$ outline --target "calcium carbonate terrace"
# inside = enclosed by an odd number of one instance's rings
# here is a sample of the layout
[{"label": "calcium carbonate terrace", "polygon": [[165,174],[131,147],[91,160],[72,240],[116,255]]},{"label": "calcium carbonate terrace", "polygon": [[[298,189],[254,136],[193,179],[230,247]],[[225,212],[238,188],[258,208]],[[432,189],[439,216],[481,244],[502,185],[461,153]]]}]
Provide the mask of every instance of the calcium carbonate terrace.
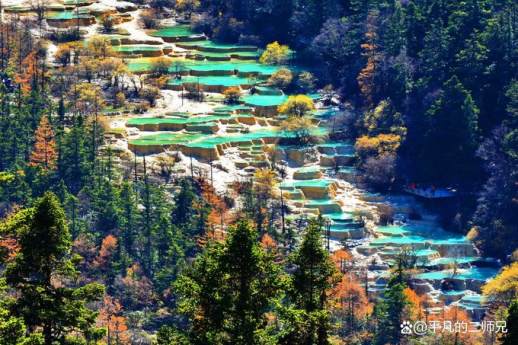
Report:
[{"label": "calcium carbonate terrace", "polygon": [[[274,73],[280,69],[280,66],[264,65],[257,62],[251,62],[238,60],[230,62],[200,61],[183,59],[184,58],[169,58],[170,62],[169,71],[171,73],[181,72],[183,74],[214,76],[231,75],[235,74],[240,75],[254,75],[258,77],[264,78]],[[143,73],[152,71],[156,59],[152,57],[139,57],[141,58],[128,59],[127,63],[130,71],[136,73]]]},{"label": "calcium carbonate terrace", "polygon": [[[187,57],[168,57],[170,77],[166,87],[179,92],[186,85],[199,85],[204,91],[220,93],[227,87],[238,86],[244,90],[240,105],[217,105],[210,114],[173,113],[158,117],[129,118],[126,126],[139,128],[142,132],[139,138],[129,140],[129,148],[138,154],[156,154],[168,149],[181,151],[184,155],[205,162],[231,159],[237,171],[248,176],[256,169],[271,166],[264,151],[268,145],[276,144],[276,157],[289,162],[292,172],[279,186],[292,212],[285,218],[295,221],[300,217],[322,216],[330,220],[329,231],[334,240],[369,240],[354,248],[357,255],[378,260],[390,265],[402,251],[411,251],[421,272],[416,277],[416,289],[435,298],[457,304],[475,314],[484,308],[479,296],[481,281],[493,276],[497,270],[492,262],[481,260],[470,241],[463,236],[444,231],[436,221],[408,221],[402,225],[378,226],[374,228],[375,238],[369,238],[357,208],[349,206],[350,196],[345,193],[342,178],[351,178],[356,175],[354,146],[350,143],[326,141],[325,123],[333,120],[338,110],[330,108],[319,108],[311,115],[324,125],[313,131],[313,135],[321,138],[321,142],[314,146],[315,151],[305,154],[304,149],[282,144],[283,139],[294,138],[294,133],[281,131],[276,127],[280,120],[276,109],[290,96],[274,88],[261,86],[265,78],[283,66],[263,65],[257,61],[240,61],[244,57],[256,60],[260,52],[254,47],[215,43],[193,33],[187,25],[167,27],[151,32],[151,36],[171,39],[177,47],[184,48]],[[369,291],[376,294],[384,291],[389,266],[377,265],[369,279]],[[126,59],[129,69],[137,73],[151,71],[156,58],[151,57]],[[387,203],[397,208],[408,207],[398,199],[362,192],[367,203]],[[441,284],[451,278],[452,274],[458,282],[445,290]],[[230,61],[209,61],[209,59],[230,59]],[[246,92],[251,86],[255,86],[253,94]],[[320,95],[309,95],[318,102]],[[291,70],[297,70],[297,66],[291,66]],[[452,271],[451,266],[459,267]]]},{"label": "calcium carbonate terrace", "polygon": [[204,76],[200,77],[190,76],[189,77],[175,78],[170,79],[167,84],[169,86],[182,86],[190,84],[201,85],[214,86],[218,86],[223,88],[239,86],[247,88],[255,83],[249,78],[245,78],[234,76]]},{"label": "calcium carbonate terrace", "polygon": [[207,52],[228,52],[226,53],[235,52],[257,52],[259,47],[253,46],[248,46],[232,44],[217,43],[209,40],[202,40],[204,41],[199,41],[178,43],[177,45],[182,48],[189,49],[194,49]]},{"label": "calcium carbonate terrace", "polygon": [[90,18],[90,11],[85,9],[80,9],[78,10],[67,10],[48,14],[47,17],[48,19],[59,20],[68,20],[86,18]]},{"label": "calcium carbonate terrace", "polygon": [[166,27],[150,32],[150,36],[160,37],[164,38],[171,37],[187,37],[191,36],[195,34],[191,29],[189,25],[178,25],[176,26]]}]

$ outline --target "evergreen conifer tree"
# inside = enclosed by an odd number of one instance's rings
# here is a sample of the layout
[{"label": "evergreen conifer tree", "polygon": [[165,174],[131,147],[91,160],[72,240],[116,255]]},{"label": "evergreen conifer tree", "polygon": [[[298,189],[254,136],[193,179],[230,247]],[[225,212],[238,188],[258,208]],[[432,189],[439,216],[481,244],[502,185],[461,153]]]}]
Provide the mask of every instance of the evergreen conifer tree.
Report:
[{"label": "evergreen conifer tree", "polygon": [[80,287],[69,287],[70,282],[77,274],[75,267],[76,258],[71,255],[71,237],[67,226],[64,212],[57,197],[48,191],[43,197],[37,200],[33,208],[23,210],[3,225],[1,230],[17,234],[20,249],[13,262],[7,266],[6,275],[6,280],[9,286],[17,291],[19,297],[13,304],[12,310],[15,316],[22,317],[29,330],[33,330],[37,327],[41,327],[45,345],[53,345],[55,341],[62,342],[68,333],[74,331],[82,332],[87,338],[99,333],[94,326],[97,313],[86,308],[86,303],[98,299],[102,296],[104,289],[101,285],[93,283]]},{"label": "evergreen conifer tree", "polygon": [[[273,304],[283,280],[280,269],[273,261],[273,257],[262,248],[258,240],[258,232],[247,222],[242,222],[229,230],[229,236],[224,244],[218,243],[210,244],[206,251],[198,256],[193,267],[182,275],[176,286],[181,295],[180,310],[188,316],[191,322],[190,334],[193,344],[224,344],[247,345],[262,344],[269,338],[266,326],[266,314],[273,308]],[[271,343],[272,339],[265,343]]]}]

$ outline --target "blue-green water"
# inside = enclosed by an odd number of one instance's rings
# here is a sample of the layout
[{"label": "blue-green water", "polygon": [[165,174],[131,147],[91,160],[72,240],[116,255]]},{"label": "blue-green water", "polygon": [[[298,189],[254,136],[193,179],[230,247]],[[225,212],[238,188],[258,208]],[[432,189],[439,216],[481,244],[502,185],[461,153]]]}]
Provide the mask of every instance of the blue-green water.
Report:
[{"label": "blue-green water", "polygon": [[[403,225],[378,226],[376,230],[380,236],[371,240],[366,248],[378,252],[389,263],[393,263],[393,258],[403,250],[410,249],[417,258],[417,265],[421,269],[415,278],[436,282],[450,278],[482,282],[488,280],[498,272],[497,268],[475,266],[480,260],[465,236],[447,231],[441,228],[436,220],[427,219],[423,221],[410,221]],[[280,188],[288,194],[295,196],[290,202],[298,202],[311,211],[317,210],[332,221],[331,232],[337,235],[351,232],[361,225],[354,212],[344,212],[331,191],[335,182],[329,177],[315,179],[286,181],[280,184]],[[229,61],[188,61],[182,60],[181,71],[188,75],[179,80],[172,79],[169,84],[177,84],[187,82],[199,82],[208,85],[223,85],[228,86],[257,84],[262,81],[249,78],[250,74],[257,74],[263,78],[276,72],[281,66],[264,65],[257,62]],[[132,142],[141,144],[172,143],[182,145],[190,148],[213,149],[222,145],[235,144],[246,146],[249,154],[261,153],[261,139],[288,138],[294,134],[271,129],[254,130],[247,133],[238,133],[241,127],[236,125],[234,133],[222,135],[197,134],[192,126],[193,132],[173,134],[169,133],[140,138]],[[251,117],[251,107],[277,107],[287,100],[288,96],[268,87],[259,86],[256,94],[241,97],[242,104],[235,106],[220,106],[214,110],[213,118],[205,118],[206,124],[235,112],[246,112],[245,116]],[[355,156],[354,144],[338,141],[318,144],[315,149],[326,158],[347,161]],[[240,46],[219,44],[201,39],[200,41],[182,43],[182,47],[189,47],[208,57],[224,57],[232,51],[239,52]],[[365,198],[384,202],[398,209],[408,209],[417,206],[414,198],[364,192]],[[476,308],[481,305],[480,296],[465,290],[441,291],[446,295],[463,295],[459,303],[467,308]],[[325,123],[332,130],[332,123],[339,112],[336,108],[326,108],[313,112],[313,117]],[[164,28],[154,35],[165,37],[173,37],[191,34],[187,27]],[[153,59],[130,59],[130,71],[148,70],[152,67]],[[336,170],[345,174],[357,174],[357,168],[351,163]],[[321,167],[313,166],[300,169],[300,173],[318,171]],[[242,54],[252,56],[257,53],[249,47],[243,47]],[[315,132],[322,137],[329,132],[323,126]],[[373,283],[370,288],[379,291],[384,287],[381,283]],[[173,121],[197,125],[197,120],[190,121],[185,119]],[[176,71],[175,59],[171,59],[170,72]],[[312,93],[311,97],[317,101],[321,96]],[[332,169],[322,170],[329,174]],[[455,271],[448,268],[458,266]]]},{"label": "blue-green water", "polygon": [[468,279],[485,281],[493,277],[498,273],[498,269],[492,268],[487,268],[473,267],[465,270],[460,269],[456,272],[453,270],[447,270],[428,272],[423,273],[416,275],[416,278],[426,280],[440,280],[449,278],[454,279],[468,280]]}]

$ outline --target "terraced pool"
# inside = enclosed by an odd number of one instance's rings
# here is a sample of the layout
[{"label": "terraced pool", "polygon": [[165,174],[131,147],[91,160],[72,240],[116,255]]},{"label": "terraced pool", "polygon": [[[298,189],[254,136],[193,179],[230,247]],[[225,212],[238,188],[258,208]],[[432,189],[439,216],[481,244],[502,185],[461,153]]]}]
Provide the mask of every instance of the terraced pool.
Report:
[{"label": "terraced pool", "polygon": [[130,145],[141,146],[166,146],[182,144],[192,141],[200,139],[207,135],[200,133],[181,133],[177,134],[165,133],[158,133],[160,134],[147,135],[137,139],[130,140]]},{"label": "terraced pool", "polygon": [[183,77],[180,79],[172,78],[168,81],[168,85],[196,84],[216,86],[223,86],[227,87],[236,86],[245,86],[252,85],[253,81],[248,78],[243,78],[235,76],[203,76],[199,77],[189,76],[187,77]]},{"label": "terraced pool", "polygon": [[[482,267],[478,254],[465,236],[449,232],[441,228],[436,220],[410,221],[403,225],[380,226],[374,229],[377,237],[358,247],[358,252],[363,249],[367,253],[377,253],[387,264],[392,264],[395,257],[403,250],[410,248],[418,260],[417,264],[421,270],[415,277],[429,285],[434,284],[437,292],[445,298],[458,299],[460,305],[474,310],[481,308],[480,296],[476,294],[482,282],[494,276],[499,269],[492,267]],[[142,136],[129,142],[134,147],[148,147],[157,148],[178,145],[186,155],[195,157],[201,160],[216,159],[228,148],[240,153],[240,163],[246,166],[265,162],[260,160],[264,157],[263,146],[267,143],[277,143],[280,138],[293,138],[295,134],[270,127],[278,117],[261,118],[264,124],[262,128],[244,126],[234,121],[223,131],[212,134],[200,133],[198,126],[214,126],[230,118],[235,119],[239,116],[251,118],[258,115],[251,115],[252,108],[275,109],[289,98],[275,89],[259,86],[256,94],[241,97],[241,105],[216,107],[208,116],[193,116],[189,114],[158,118],[136,118],[128,121],[128,126],[134,126],[148,130],[153,126],[158,126],[156,130],[163,130],[162,125],[172,125],[170,132]],[[180,42],[178,46],[189,49],[194,56],[194,60],[179,58],[169,58],[171,63],[170,71],[175,72],[175,63],[182,62],[181,70],[187,75],[179,79],[170,79],[168,85],[178,85],[186,83],[197,83],[214,86],[236,86],[258,84],[252,74],[263,78],[277,71],[281,66],[264,65],[256,62],[234,60],[228,61],[210,61],[197,59],[225,59],[234,56],[257,58],[259,53],[256,47],[216,43],[206,40],[195,40],[191,42]],[[311,216],[320,214],[332,220],[330,227],[332,236],[338,239],[365,237],[363,223],[354,211],[344,212],[343,199],[339,199],[335,180],[329,177],[334,165],[328,165],[320,161],[319,165],[298,168],[293,175],[294,179],[281,182],[280,187],[289,202],[299,205],[300,210]],[[355,153],[353,144],[336,141],[319,144],[315,147],[321,157],[330,162],[349,162],[336,169],[340,174],[357,174],[353,161]],[[156,37],[175,37],[190,36],[194,34],[187,25],[159,29],[151,34]],[[373,202],[383,202],[402,208],[412,207],[413,199],[405,205],[391,196],[365,193],[364,198]],[[129,69],[134,72],[150,70],[155,59],[151,58],[128,59]],[[334,108],[327,108],[316,111],[313,116],[323,121],[330,121],[339,111]],[[453,290],[441,289],[441,281],[453,277],[457,280],[470,282]],[[383,282],[369,282],[369,290],[378,292],[383,290]],[[322,127],[311,133],[316,136],[324,136],[328,131]],[[318,99],[320,95],[312,94],[312,99]],[[279,149],[284,150],[289,148],[278,145]],[[380,276],[390,274],[387,269]]]},{"label": "terraced pool", "polygon": [[[276,72],[281,66],[264,65],[256,62],[250,62],[237,60],[229,62],[185,60],[181,58],[168,58],[171,63],[169,70],[172,74],[178,67],[174,64],[178,64],[180,70],[202,73],[208,76],[219,76],[223,73],[229,74],[256,74],[259,76],[267,76]],[[142,57],[138,58],[128,59],[127,63],[129,71],[136,73],[148,72],[152,70],[156,58],[150,57]]]},{"label": "terraced pool", "polygon": [[250,95],[242,98],[242,101],[246,104],[250,106],[260,106],[264,107],[271,106],[278,106],[285,102],[289,97],[285,95]]},{"label": "terraced pool", "polygon": [[183,48],[195,49],[203,51],[212,52],[229,52],[248,51],[255,52],[259,49],[255,46],[247,46],[235,44],[226,44],[218,43],[209,40],[205,41],[185,42],[177,45]]},{"label": "terraced pool", "polygon": [[118,52],[127,53],[137,53],[143,51],[150,51],[148,52],[157,51],[162,51],[163,47],[162,46],[152,45],[146,45],[141,44],[137,45],[124,45],[114,46],[113,49]]},{"label": "terraced pool", "polygon": [[191,29],[189,25],[177,25],[175,26],[165,27],[151,32],[149,35],[151,36],[158,37],[181,37],[190,36],[195,34]]},{"label": "terraced pool", "polygon": [[80,9],[77,11],[69,11],[69,10],[57,12],[52,12],[47,15],[47,18],[54,20],[66,20],[79,19],[83,19],[90,18],[90,11],[86,9]]},{"label": "terraced pool", "polygon": [[448,270],[428,272],[423,273],[416,275],[416,278],[426,280],[441,280],[449,278],[452,279],[468,280],[468,279],[485,281],[497,274],[498,270],[494,268],[488,268],[474,267],[472,268],[463,270],[462,268],[456,272],[452,270]]}]

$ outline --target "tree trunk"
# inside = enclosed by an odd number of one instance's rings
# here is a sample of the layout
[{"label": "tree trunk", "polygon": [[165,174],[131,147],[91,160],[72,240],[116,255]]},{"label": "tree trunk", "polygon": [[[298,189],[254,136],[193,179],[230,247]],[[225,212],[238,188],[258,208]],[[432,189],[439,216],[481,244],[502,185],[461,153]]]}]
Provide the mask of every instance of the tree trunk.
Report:
[{"label": "tree trunk", "polygon": [[52,333],[52,329],[51,324],[45,324],[43,328],[44,341],[45,345],[52,345],[53,341]]}]

